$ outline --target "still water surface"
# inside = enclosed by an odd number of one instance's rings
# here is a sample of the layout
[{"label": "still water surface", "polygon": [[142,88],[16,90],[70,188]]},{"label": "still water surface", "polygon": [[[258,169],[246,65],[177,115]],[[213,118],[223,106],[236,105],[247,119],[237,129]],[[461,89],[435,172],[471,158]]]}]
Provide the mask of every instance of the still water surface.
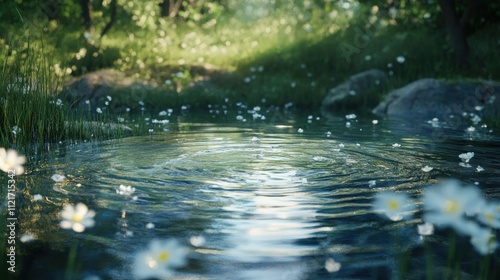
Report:
[{"label": "still water surface", "polygon": [[[156,132],[152,135],[100,142],[53,146],[48,154],[39,157],[25,177],[20,179],[23,196],[20,221],[22,232],[34,233],[36,240],[21,246],[31,256],[25,259],[23,269],[26,279],[57,279],[64,275],[69,247],[78,246],[78,260],[81,264],[82,278],[96,276],[102,279],[132,279],[132,256],[155,238],[175,238],[190,249],[188,265],[176,272],[177,279],[387,279],[396,277],[397,269],[394,246],[397,239],[415,252],[411,263],[412,271],[424,271],[423,249],[416,228],[421,216],[419,212],[409,221],[391,222],[373,213],[371,205],[375,193],[388,190],[406,192],[417,200],[425,188],[441,177],[454,177],[471,184],[477,182],[489,198],[500,199],[499,171],[500,145],[497,138],[456,134],[441,142],[382,120],[375,126],[368,120],[353,121],[350,127],[346,127],[345,120],[327,122],[319,121],[287,124],[226,122],[217,124],[197,122],[170,124],[169,131]],[[83,202],[96,211],[96,225],[79,234],[58,228],[59,212],[64,204]],[[120,184],[136,187],[137,201],[117,195],[116,190]],[[470,151],[475,152],[471,168],[460,167],[458,155]],[[330,273],[325,270],[325,262],[329,257],[342,264],[339,271]],[[199,248],[189,244],[189,237],[202,236],[206,241]],[[54,183],[49,177],[56,173],[63,174],[68,178],[61,183]],[[444,247],[444,239],[435,236],[432,242],[435,248]],[[426,165],[434,167],[428,174],[420,169]],[[36,202],[31,198],[40,193],[44,198]],[[474,169],[480,164],[485,170],[479,173]],[[436,251],[436,263],[444,262]],[[146,228],[147,223],[153,223],[155,228]]]}]

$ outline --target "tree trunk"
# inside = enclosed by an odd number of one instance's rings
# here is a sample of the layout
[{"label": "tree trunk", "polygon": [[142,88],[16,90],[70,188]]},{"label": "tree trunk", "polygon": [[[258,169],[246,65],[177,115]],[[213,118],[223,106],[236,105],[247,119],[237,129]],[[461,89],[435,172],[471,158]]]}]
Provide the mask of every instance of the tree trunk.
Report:
[{"label": "tree trunk", "polygon": [[440,6],[444,16],[449,37],[450,41],[455,53],[455,57],[457,65],[460,70],[467,70],[470,65],[468,60],[470,51],[469,45],[464,31],[461,25],[456,9],[454,0],[439,0],[438,2]]},{"label": "tree trunk", "polygon": [[160,8],[160,13],[161,17],[168,17],[170,12],[170,1],[166,0],[164,0],[159,4]]},{"label": "tree trunk", "polygon": [[112,0],[110,4],[110,19],[102,31],[100,36],[101,38],[108,32],[115,22],[116,21],[117,5],[117,0]]},{"label": "tree trunk", "polygon": [[92,5],[91,0],[80,0],[81,10],[82,8],[82,14],[81,14],[84,26],[86,31],[92,34],[94,30],[94,26],[92,12]]}]

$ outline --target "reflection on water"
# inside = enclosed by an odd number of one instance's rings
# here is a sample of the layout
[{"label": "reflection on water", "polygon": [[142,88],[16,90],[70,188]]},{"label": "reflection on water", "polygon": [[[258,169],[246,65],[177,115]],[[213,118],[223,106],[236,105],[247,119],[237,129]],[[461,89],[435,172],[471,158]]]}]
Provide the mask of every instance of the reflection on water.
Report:
[{"label": "reflection on water", "polygon": [[[132,255],[154,238],[176,238],[187,245],[191,236],[203,236],[206,241],[199,247],[192,246],[188,266],[178,272],[179,277],[194,279],[317,279],[333,277],[355,279],[386,279],[395,276],[394,241],[403,234],[406,246],[420,246],[416,226],[418,219],[393,223],[382,219],[372,213],[371,204],[375,192],[386,190],[404,191],[415,198],[420,196],[424,187],[435,182],[438,177],[458,177],[469,183],[478,182],[490,197],[499,198],[498,149],[490,148],[498,142],[451,140],[444,143],[435,143],[422,137],[394,133],[382,125],[354,125],[348,128],[342,123],[336,126],[304,126],[304,133],[298,133],[296,127],[263,125],[258,128],[217,125],[192,124],[189,131],[161,133],[106,142],[74,145],[38,164],[33,164],[31,173],[24,177],[21,225],[23,232],[33,233],[37,240],[26,244],[24,251],[29,253],[24,269],[27,279],[54,279],[63,275],[69,246],[78,245],[83,276],[98,276],[102,279],[130,279]],[[81,235],[58,229],[59,211],[65,203],[84,202],[97,212],[95,225]],[[458,154],[468,151],[476,152],[475,164],[483,166],[486,171],[479,173],[459,166]],[[137,201],[117,195],[116,190],[120,184],[136,187]],[[331,275],[323,267],[329,257],[343,264],[341,270]],[[49,178],[54,173],[64,174],[67,179],[56,184]],[[426,164],[435,168],[429,174],[421,170]],[[45,198],[36,202],[30,198],[39,193]],[[417,261],[413,266],[423,270],[422,261]]]}]

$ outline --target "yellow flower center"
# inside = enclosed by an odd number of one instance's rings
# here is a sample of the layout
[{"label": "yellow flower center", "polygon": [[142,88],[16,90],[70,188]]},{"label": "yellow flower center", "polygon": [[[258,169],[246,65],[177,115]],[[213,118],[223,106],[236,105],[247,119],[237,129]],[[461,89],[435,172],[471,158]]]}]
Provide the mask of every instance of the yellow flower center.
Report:
[{"label": "yellow flower center", "polygon": [[457,202],[456,201],[448,200],[445,205],[445,211],[449,213],[454,214],[459,211],[459,206]]},{"label": "yellow flower center", "polygon": [[388,205],[391,210],[395,210],[399,209],[399,205],[398,201],[394,200],[390,200],[388,204]]},{"label": "yellow flower center", "polygon": [[169,256],[169,255],[167,251],[163,251],[158,255],[157,259],[161,262],[166,262],[168,260]]},{"label": "yellow flower center", "polygon": [[73,217],[73,221],[74,223],[78,223],[82,222],[83,218],[81,215],[74,215]]},{"label": "yellow flower center", "polygon": [[485,217],[488,222],[493,222],[495,218],[495,216],[491,213],[487,213],[486,212]]}]

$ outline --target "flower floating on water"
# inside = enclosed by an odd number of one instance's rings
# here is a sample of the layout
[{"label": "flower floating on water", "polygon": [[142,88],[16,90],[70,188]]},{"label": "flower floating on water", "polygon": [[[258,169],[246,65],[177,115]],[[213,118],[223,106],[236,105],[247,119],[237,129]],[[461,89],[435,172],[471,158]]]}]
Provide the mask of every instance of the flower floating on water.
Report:
[{"label": "flower floating on water", "polygon": [[372,124],[374,125],[378,124],[379,121],[377,120],[372,120]]},{"label": "flower floating on water", "polygon": [[468,163],[473,156],[474,158],[474,152],[466,152],[468,153],[463,153],[459,155],[459,157],[463,162]]},{"label": "flower floating on water", "polygon": [[401,147],[401,145],[397,143],[395,143],[391,146],[394,148]]},{"label": "flower floating on water", "polygon": [[155,225],[152,223],[150,222],[146,224],[146,229],[151,229],[155,228]]},{"label": "flower floating on water", "polygon": [[403,56],[398,56],[396,59],[398,63],[404,63],[405,61],[405,57]]},{"label": "flower floating on water", "polygon": [[53,174],[51,177],[51,179],[57,183],[59,183],[65,180],[67,178],[63,175],[59,174]]},{"label": "flower floating on water", "polygon": [[478,165],[476,168],[477,173],[478,172],[480,172],[484,171],[484,168]]},{"label": "flower floating on water", "polygon": [[298,131],[298,133],[303,133],[303,129],[301,128],[299,128]]},{"label": "flower floating on water", "polygon": [[419,235],[424,236],[432,235],[434,232],[434,228],[433,224],[427,222],[423,223],[425,224],[417,225],[418,233]]},{"label": "flower floating on water", "polygon": [[467,168],[471,168],[472,166],[470,164],[463,162],[461,162],[460,161],[459,166]]},{"label": "flower floating on water", "polygon": [[345,116],[347,120],[352,120],[357,118],[357,115],[353,114],[349,114]]},{"label": "flower floating on water", "polygon": [[0,148],[0,170],[1,170],[7,173],[10,171],[14,171],[15,176],[16,175],[20,175],[24,173],[24,167],[21,165],[26,162],[26,158],[23,156],[19,156],[17,152],[18,151],[16,151],[12,149],[6,150],[4,147]]},{"label": "flower floating on water", "polygon": [[94,217],[96,213],[92,210],[89,210],[87,206],[83,203],[79,203],[75,206],[69,204],[65,206],[60,215],[62,219],[60,224],[61,228],[68,229],[72,229],[76,232],[83,232],[86,227],[91,227],[95,225]]},{"label": "flower floating on water", "polygon": [[202,236],[191,236],[189,240],[191,245],[195,247],[199,247],[204,245],[205,243],[205,238]]},{"label": "flower floating on water", "polygon": [[406,193],[385,192],[383,193],[378,193],[375,198],[373,209],[377,212],[383,214],[393,221],[398,221],[402,220],[406,216],[408,216],[415,207],[412,203],[409,203],[409,197]]},{"label": "flower floating on water", "polygon": [[36,201],[44,199],[42,198],[44,197],[40,194],[36,194],[33,196],[33,200]]},{"label": "flower floating on water", "polygon": [[472,223],[465,219],[466,212],[474,212],[478,205],[481,205],[483,199],[479,191],[476,187],[462,187],[458,181],[452,180],[447,180],[425,191],[423,199],[424,208],[427,212],[423,216],[424,221],[431,223],[439,227],[445,227],[450,226],[460,233],[471,234],[474,226]]},{"label": "flower floating on water", "polygon": [[341,263],[337,262],[332,258],[328,258],[325,262],[325,269],[330,273],[336,272],[340,270],[341,266]]},{"label": "flower floating on water", "polygon": [[135,188],[130,186],[120,185],[118,189],[117,188],[116,193],[122,196],[128,197],[132,195],[135,192]]},{"label": "flower floating on water", "polygon": [[431,167],[427,165],[422,168],[421,169],[422,171],[427,173],[428,172],[432,171],[433,169],[433,167]]},{"label": "flower floating on water", "polygon": [[139,279],[157,278],[162,279],[172,276],[174,268],[181,267],[186,264],[186,257],[188,252],[186,248],[179,245],[177,241],[173,239],[170,239],[165,241],[157,240],[151,241],[147,250],[141,251],[136,254],[134,258],[134,276]]},{"label": "flower floating on water", "polygon": [[368,182],[368,186],[370,187],[372,187],[376,186],[376,180],[371,180]]}]

